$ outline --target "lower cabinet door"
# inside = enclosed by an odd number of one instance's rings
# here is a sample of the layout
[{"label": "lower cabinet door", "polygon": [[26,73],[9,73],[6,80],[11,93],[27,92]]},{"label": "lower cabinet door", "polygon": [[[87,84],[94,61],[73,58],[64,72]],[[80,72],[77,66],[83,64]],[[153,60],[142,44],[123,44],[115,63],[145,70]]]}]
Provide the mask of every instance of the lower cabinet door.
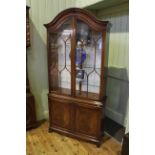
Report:
[{"label": "lower cabinet door", "polygon": [[51,116],[51,120],[50,120],[52,124],[52,126],[58,127],[62,128],[67,129],[69,130],[71,127],[71,108],[69,102],[64,100],[54,99],[54,98],[50,101],[49,105],[50,103]]},{"label": "lower cabinet door", "polygon": [[75,129],[77,133],[79,133],[94,137],[99,137],[100,135],[100,130],[101,132],[100,125],[100,118],[101,114],[100,109],[91,109],[83,107],[78,106],[77,108],[76,106],[75,121]]}]

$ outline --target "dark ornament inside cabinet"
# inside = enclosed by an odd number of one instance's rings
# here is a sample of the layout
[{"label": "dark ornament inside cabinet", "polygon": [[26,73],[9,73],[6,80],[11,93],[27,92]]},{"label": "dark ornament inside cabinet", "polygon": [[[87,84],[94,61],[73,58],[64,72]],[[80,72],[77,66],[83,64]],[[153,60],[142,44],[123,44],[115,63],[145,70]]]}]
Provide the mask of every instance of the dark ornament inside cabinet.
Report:
[{"label": "dark ornament inside cabinet", "polygon": [[[26,129],[30,129],[36,127],[37,127],[36,115],[35,110],[35,100],[33,94],[31,93],[29,83],[27,69],[27,65],[26,68]],[[30,7],[26,6],[26,65],[27,63],[27,48],[30,47],[30,28],[29,24],[30,26],[29,21],[29,8]]]},{"label": "dark ornament inside cabinet", "polygon": [[82,9],[74,8],[70,8],[59,13],[52,22],[44,25],[47,29],[47,40],[48,62],[48,68],[49,90],[48,98],[49,102],[49,131],[54,131],[70,136],[95,143],[100,146],[102,139],[103,134],[102,123],[104,119],[105,92],[104,71],[104,66],[106,35],[108,21],[102,21],[98,20],[88,12]]}]

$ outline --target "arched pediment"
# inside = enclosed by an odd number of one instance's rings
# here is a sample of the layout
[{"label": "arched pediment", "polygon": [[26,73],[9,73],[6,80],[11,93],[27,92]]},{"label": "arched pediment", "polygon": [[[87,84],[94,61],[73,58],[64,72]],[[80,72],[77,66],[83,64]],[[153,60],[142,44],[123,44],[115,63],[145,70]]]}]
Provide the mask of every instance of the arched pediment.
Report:
[{"label": "arched pediment", "polygon": [[68,18],[73,17],[76,19],[79,19],[85,22],[91,27],[96,30],[99,31],[106,29],[108,22],[109,21],[102,21],[97,19],[94,15],[87,11],[83,9],[77,8],[71,8],[64,10],[57,15],[52,21],[47,24],[44,24],[44,26],[48,29],[50,29],[55,30],[59,28],[63,22],[67,20]]}]

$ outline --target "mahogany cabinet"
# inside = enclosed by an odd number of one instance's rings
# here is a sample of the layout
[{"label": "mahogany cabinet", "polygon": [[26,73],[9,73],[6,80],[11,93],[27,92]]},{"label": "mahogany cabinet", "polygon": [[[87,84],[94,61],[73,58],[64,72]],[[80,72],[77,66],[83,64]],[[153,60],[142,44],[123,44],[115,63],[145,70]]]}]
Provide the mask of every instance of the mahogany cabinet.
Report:
[{"label": "mahogany cabinet", "polygon": [[48,97],[49,101],[49,131],[55,131],[70,136],[89,141],[96,143],[99,146],[101,142],[103,133],[101,128],[104,117],[105,95],[104,68],[104,64],[106,44],[106,33],[107,29],[108,21],[101,21],[96,19],[95,17],[85,10],[77,8],[70,8],[59,13],[52,22],[44,25],[47,30],[47,41],[48,63],[48,69],[49,91]]},{"label": "mahogany cabinet", "polygon": [[[35,100],[33,94],[31,93],[29,83],[27,71],[27,65],[26,68],[26,129],[30,129],[36,127],[37,127],[36,115],[35,110]],[[29,8],[30,7],[26,6],[26,50],[29,46],[30,48],[30,31],[29,16]],[[27,52],[26,54],[26,62],[27,60]]]}]

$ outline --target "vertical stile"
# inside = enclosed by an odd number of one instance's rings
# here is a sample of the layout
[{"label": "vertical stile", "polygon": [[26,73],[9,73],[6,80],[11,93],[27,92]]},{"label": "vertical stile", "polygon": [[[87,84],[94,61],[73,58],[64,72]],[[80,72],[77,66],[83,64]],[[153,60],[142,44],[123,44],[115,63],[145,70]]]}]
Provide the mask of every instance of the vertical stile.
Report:
[{"label": "vertical stile", "polygon": [[75,90],[76,86],[75,88],[76,80],[75,82],[76,75],[76,73],[75,66],[76,68],[75,64],[75,60],[76,54],[75,56],[76,42],[76,20],[74,16],[72,19],[72,29],[71,44],[71,95],[74,96],[75,96]]},{"label": "vertical stile", "polygon": [[105,94],[104,89],[104,84],[105,86],[104,79],[104,66],[105,52],[106,46],[105,48],[106,44],[106,30],[107,29],[103,30],[102,35],[102,51],[101,55],[102,53],[101,60],[101,67],[100,82],[100,89],[99,96],[99,100],[102,100],[104,96],[104,92]]}]

